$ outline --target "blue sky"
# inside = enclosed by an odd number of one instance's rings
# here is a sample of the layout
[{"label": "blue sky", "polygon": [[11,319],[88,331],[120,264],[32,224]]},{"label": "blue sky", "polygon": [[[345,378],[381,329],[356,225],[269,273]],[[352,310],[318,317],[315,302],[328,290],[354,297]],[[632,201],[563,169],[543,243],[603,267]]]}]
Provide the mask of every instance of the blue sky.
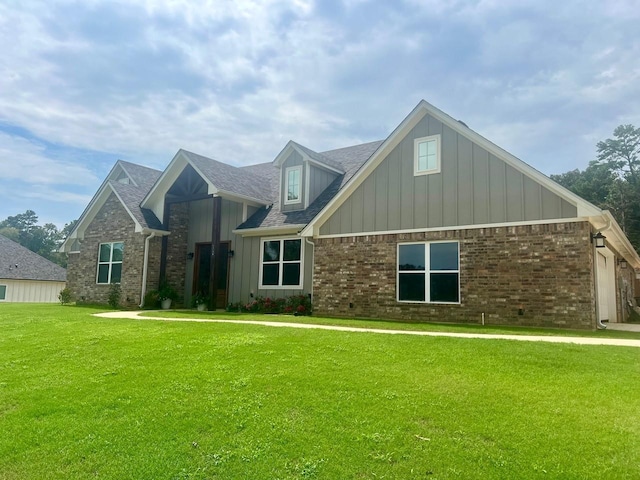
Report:
[{"label": "blue sky", "polygon": [[380,2],[357,0],[333,1],[223,1],[197,2],[186,0],[107,1],[7,1],[0,3],[0,176],[0,220],[32,208],[41,221],[61,226],[79,216],[117,158],[163,169],[180,147],[236,165],[271,161],[290,139],[319,151],[385,138],[421,99],[425,99],[547,175],[584,167],[594,158],[596,141],[610,137],[615,126],[628,122],[640,127],[640,8],[636,0],[510,2],[503,0],[471,1],[415,0]]}]

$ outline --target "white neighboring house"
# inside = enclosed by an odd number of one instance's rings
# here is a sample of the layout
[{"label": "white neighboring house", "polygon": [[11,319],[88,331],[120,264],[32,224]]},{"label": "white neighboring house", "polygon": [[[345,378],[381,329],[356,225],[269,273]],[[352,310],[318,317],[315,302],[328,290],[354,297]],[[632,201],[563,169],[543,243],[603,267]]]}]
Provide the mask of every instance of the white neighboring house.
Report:
[{"label": "white neighboring house", "polygon": [[15,242],[5,237],[0,234],[0,302],[42,302],[46,303],[57,302],[60,291],[66,287],[66,270],[62,267],[35,253]]}]

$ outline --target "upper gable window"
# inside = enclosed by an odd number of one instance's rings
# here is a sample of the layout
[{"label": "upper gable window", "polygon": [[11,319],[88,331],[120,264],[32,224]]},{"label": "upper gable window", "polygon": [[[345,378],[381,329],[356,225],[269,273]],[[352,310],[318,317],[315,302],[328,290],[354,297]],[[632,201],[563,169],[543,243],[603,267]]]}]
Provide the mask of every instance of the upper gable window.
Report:
[{"label": "upper gable window", "polygon": [[441,169],[440,152],[440,135],[434,135],[430,136],[414,139],[414,175],[424,175],[436,173],[439,173]]},{"label": "upper gable window", "polygon": [[301,188],[302,166],[297,166],[288,168],[285,171],[285,195],[284,204],[290,204],[299,203],[301,199]]}]

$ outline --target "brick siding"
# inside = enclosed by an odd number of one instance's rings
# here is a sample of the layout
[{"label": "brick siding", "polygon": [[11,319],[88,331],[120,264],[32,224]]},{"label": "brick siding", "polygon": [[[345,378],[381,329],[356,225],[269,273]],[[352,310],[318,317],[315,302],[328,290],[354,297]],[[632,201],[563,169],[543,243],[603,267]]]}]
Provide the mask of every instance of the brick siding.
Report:
[{"label": "brick siding", "polygon": [[[484,312],[486,324],[517,325],[590,329],[595,328],[595,302],[593,276],[593,248],[590,242],[590,228],[587,222],[564,223],[415,233],[316,239],[314,278],[314,312],[320,315],[399,319],[417,321],[480,323]],[[400,303],[396,301],[396,254],[398,242],[457,240],[460,244],[460,305]]]},{"label": "brick siding", "polygon": [[188,230],[189,226],[189,203],[175,203],[170,205],[169,228],[171,233],[168,237],[167,249],[166,280],[179,294],[182,300],[185,284]]},{"label": "brick siding", "polygon": [[[121,283],[121,305],[134,307],[140,303],[140,299],[145,236],[134,232],[134,223],[115,195],[111,194],[96,216],[85,231],[84,239],[81,243],[80,252],[70,254],[67,269],[67,284],[77,301],[96,303],[107,303],[110,286],[106,284],[97,284],[96,279],[99,243],[115,242],[124,242]],[[149,282],[154,289],[157,284],[157,276],[154,284]]]}]

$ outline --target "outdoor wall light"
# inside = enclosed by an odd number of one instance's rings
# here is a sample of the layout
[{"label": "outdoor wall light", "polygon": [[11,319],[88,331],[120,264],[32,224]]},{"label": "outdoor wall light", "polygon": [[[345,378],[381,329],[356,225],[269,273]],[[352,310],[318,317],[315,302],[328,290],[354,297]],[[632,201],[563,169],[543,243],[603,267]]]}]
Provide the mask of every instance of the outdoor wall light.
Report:
[{"label": "outdoor wall light", "polygon": [[234,250],[229,250],[228,252],[228,256],[229,258],[233,258],[235,253]]},{"label": "outdoor wall light", "polygon": [[193,252],[189,252],[187,255],[187,259],[189,260],[193,260],[194,257],[194,253]]},{"label": "outdoor wall light", "polygon": [[624,259],[620,259],[618,260],[618,264],[622,269],[626,269],[628,264],[626,260]]},{"label": "outdoor wall light", "polygon": [[592,233],[591,240],[592,238],[592,243],[595,243],[595,247],[598,248],[604,248],[605,246],[605,241],[606,237],[600,232],[597,232],[594,236]]}]

